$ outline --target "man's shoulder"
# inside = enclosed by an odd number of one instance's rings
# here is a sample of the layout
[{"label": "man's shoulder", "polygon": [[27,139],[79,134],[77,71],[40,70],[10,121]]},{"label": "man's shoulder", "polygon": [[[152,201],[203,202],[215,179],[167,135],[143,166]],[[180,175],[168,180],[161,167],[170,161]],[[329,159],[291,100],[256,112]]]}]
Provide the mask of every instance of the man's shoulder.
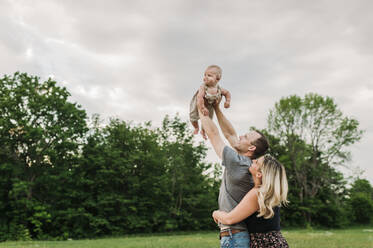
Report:
[{"label": "man's shoulder", "polygon": [[225,145],[223,149],[223,152],[232,152],[232,151],[237,153],[237,151],[230,147],[231,146]]},{"label": "man's shoulder", "polygon": [[222,160],[223,165],[228,166],[226,165],[234,164],[251,165],[251,160],[249,157],[241,155],[234,149],[226,145],[223,149],[223,153]]},{"label": "man's shoulder", "polygon": [[225,145],[223,149],[223,159],[224,157],[225,156],[229,156],[227,155],[233,156],[231,155],[235,156],[239,156],[238,152],[234,149],[231,147],[227,145]]}]

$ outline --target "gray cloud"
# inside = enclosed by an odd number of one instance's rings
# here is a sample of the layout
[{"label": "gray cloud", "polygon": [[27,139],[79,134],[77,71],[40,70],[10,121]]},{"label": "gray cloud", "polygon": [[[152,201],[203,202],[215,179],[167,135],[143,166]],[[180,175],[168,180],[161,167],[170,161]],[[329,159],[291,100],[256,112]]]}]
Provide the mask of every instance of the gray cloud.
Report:
[{"label": "gray cloud", "polygon": [[[187,121],[189,101],[201,82],[204,69],[210,64],[219,64],[223,69],[222,86],[230,90],[232,94],[232,107],[225,112],[240,132],[245,132],[250,126],[265,127],[269,109],[282,97],[292,94],[302,95],[312,92],[333,97],[343,112],[358,119],[362,128],[366,130],[363,140],[352,148],[353,158],[351,165],[357,165],[366,170],[365,176],[373,182],[373,169],[369,167],[369,149],[373,144],[373,132],[371,112],[371,104],[373,96],[373,71],[369,68],[373,61],[372,31],[373,17],[371,13],[373,3],[367,0],[351,1],[234,1],[157,1],[122,1],[118,0],[104,1],[14,1],[0,2],[0,48],[2,73],[11,74],[18,70],[28,72],[45,78],[51,75],[72,93],[72,100],[79,102],[90,114],[99,113],[104,117],[114,116],[125,120],[144,121],[151,120],[156,124],[167,114],[179,113]],[[208,159],[217,161],[217,157],[210,151]]]}]

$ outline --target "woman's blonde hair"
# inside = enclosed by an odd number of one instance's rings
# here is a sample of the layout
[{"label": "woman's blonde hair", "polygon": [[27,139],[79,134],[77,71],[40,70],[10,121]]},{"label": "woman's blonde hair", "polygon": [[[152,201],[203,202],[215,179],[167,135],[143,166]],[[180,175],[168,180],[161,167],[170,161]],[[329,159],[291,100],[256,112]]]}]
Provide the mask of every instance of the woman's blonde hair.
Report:
[{"label": "woman's blonde hair", "polygon": [[273,207],[284,205],[288,204],[287,198],[288,188],[288,184],[285,169],[283,165],[279,162],[272,156],[268,154],[263,156],[263,164],[259,165],[259,169],[262,175],[262,183],[259,188],[258,191],[259,215],[258,213],[257,218],[262,216],[267,219],[273,217],[274,215]]}]

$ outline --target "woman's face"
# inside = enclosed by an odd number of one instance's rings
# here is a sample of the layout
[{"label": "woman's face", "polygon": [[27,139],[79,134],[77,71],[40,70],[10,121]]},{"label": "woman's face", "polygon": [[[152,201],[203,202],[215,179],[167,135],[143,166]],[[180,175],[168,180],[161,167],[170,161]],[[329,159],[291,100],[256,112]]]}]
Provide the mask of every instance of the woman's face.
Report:
[{"label": "woman's face", "polygon": [[249,169],[249,170],[253,177],[256,177],[258,172],[261,172],[260,167],[261,169],[262,163],[263,165],[264,157],[262,156],[257,159],[252,160],[253,163],[252,164],[250,168]]}]

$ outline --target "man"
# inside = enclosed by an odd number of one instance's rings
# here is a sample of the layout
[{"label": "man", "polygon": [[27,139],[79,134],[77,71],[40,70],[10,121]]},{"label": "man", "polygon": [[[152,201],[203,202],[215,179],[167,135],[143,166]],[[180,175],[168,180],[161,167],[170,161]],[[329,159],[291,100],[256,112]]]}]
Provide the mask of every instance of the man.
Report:
[{"label": "man", "polygon": [[[200,119],[203,127],[217,155],[222,160],[222,164],[225,168],[219,194],[219,210],[230,212],[241,200],[254,185],[252,177],[248,169],[252,165],[252,160],[264,154],[267,150],[269,145],[267,140],[263,134],[257,131],[252,131],[243,135],[238,137],[234,128],[221,111],[218,102],[214,108],[221,129],[225,137],[233,148],[225,145],[214,122],[208,117],[199,112]],[[236,247],[249,248],[249,236],[244,221],[236,224],[228,226],[228,225],[219,224],[220,229],[221,247]]]}]

